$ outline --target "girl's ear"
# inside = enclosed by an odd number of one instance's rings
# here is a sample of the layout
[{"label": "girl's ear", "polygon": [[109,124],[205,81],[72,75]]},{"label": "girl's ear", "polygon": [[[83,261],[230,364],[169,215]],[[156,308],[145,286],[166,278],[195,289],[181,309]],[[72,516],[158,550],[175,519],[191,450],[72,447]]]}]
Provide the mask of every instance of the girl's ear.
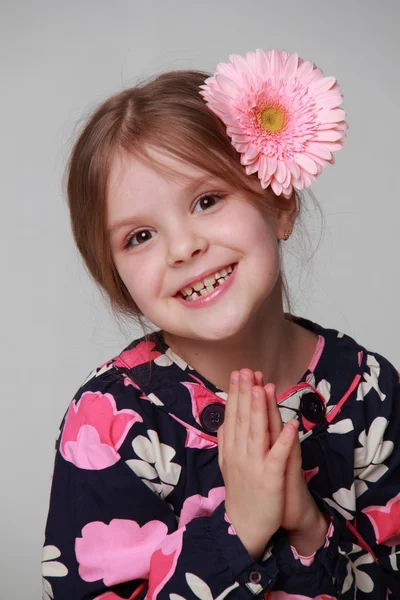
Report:
[{"label": "girl's ear", "polygon": [[298,211],[296,196],[294,190],[291,196],[288,200],[282,196],[276,196],[276,235],[278,240],[287,240],[293,230]]}]

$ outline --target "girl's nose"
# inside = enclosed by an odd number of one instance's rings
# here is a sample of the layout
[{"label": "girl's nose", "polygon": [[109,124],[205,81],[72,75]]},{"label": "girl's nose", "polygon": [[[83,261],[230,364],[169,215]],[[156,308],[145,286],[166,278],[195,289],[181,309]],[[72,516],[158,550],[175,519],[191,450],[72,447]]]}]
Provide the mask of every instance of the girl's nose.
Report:
[{"label": "girl's nose", "polygon": [[204,252],[208,246],[207,238],[203,236],[190,231],[181,232],[172,236],[168,241],[168,257],[167,261],[169,266],[173,266],[177,264],[189,261],[196,255]]}]

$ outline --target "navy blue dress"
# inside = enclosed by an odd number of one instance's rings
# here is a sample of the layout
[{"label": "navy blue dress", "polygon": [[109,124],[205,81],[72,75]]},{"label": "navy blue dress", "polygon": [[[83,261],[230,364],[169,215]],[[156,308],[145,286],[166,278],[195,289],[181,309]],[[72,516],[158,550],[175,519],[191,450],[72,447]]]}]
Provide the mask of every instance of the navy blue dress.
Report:
[{"label": "navy blue dress", "polygon": [[217,430],[223,420],[227,395],[172,352],[159,331],[134,341],[117,356],[92,371],[76,393],[63,420],[57,444],[43,559],[43,598],[59,600],[99,599],[194,600],[245,600],[257,597],[274,600],[332,599],[373,600],[400,599],[400,375],[388,360],[364,348],[348,336],[299,317],[297,323],[316,332],[320,336],[314,358],[298,384],[279,395],[278,402],[283,421],[298,418],[304,472],[310,491],[330,522],[325,542],[312,557],[299,556],[282,528],[273,535],[258,563],[251,558],[225,512],[225,488],[218,462]]}]

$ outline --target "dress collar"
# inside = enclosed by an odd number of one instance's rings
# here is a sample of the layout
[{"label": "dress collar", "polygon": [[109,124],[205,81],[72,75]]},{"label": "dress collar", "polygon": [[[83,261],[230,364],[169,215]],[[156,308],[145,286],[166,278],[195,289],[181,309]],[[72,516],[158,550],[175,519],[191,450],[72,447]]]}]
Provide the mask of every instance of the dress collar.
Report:
[{"label": "dress collar", "polygon": [[[190,366],[168,346],[161,331],[155,331],[134,341],[113,359],[114,366],[123,371],[126,385],[131,384],[141,389],[145,399],[149,400],[177,420],[190,427],[205,431],[201,419],[201,412],[207,404],[219,402],[224,405],[228,395]],[[317,346],[308,368],[296,385],[291,387],[277,397],[283,421],[287,422],[290,418],[300,418],[300,435],[307,435],[316,427],[300,414],[303,396],[310,393],[319,396],[327,416],[340,403],[353,384],[356,376],[361,374],[366,353],[352,338],[334,329],[328,329],[303,317],[290,317],[298,324],[318,334]]]}]

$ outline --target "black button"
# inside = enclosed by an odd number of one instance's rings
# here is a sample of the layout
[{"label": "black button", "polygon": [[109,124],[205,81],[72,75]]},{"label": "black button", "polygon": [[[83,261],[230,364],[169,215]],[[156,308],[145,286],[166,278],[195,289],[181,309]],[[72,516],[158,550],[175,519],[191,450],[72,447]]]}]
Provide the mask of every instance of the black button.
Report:
[{"label": "black button", "polygon": [[207,405],[203,408],[200,415],[201,426],[209,432],[215,433],[218,429],[223,423],[224,419],[225,407],[222,403],[215,402]]},{"label": "black button", "polygon": [[313,423],[319,423],[323,420],[325,413],[325,408],[324,404],[322,400],[316,393],[312,392],[308,392],[303,395],[301,399],[300,406],[300,410],[302,415],[309,421]]},{"label": "black button", "polygon": [[262,577],[260,572],[255,570],[255,571],[250,572],[249,577],[250,583],[254,584],[258,584],[261,581]]}]

